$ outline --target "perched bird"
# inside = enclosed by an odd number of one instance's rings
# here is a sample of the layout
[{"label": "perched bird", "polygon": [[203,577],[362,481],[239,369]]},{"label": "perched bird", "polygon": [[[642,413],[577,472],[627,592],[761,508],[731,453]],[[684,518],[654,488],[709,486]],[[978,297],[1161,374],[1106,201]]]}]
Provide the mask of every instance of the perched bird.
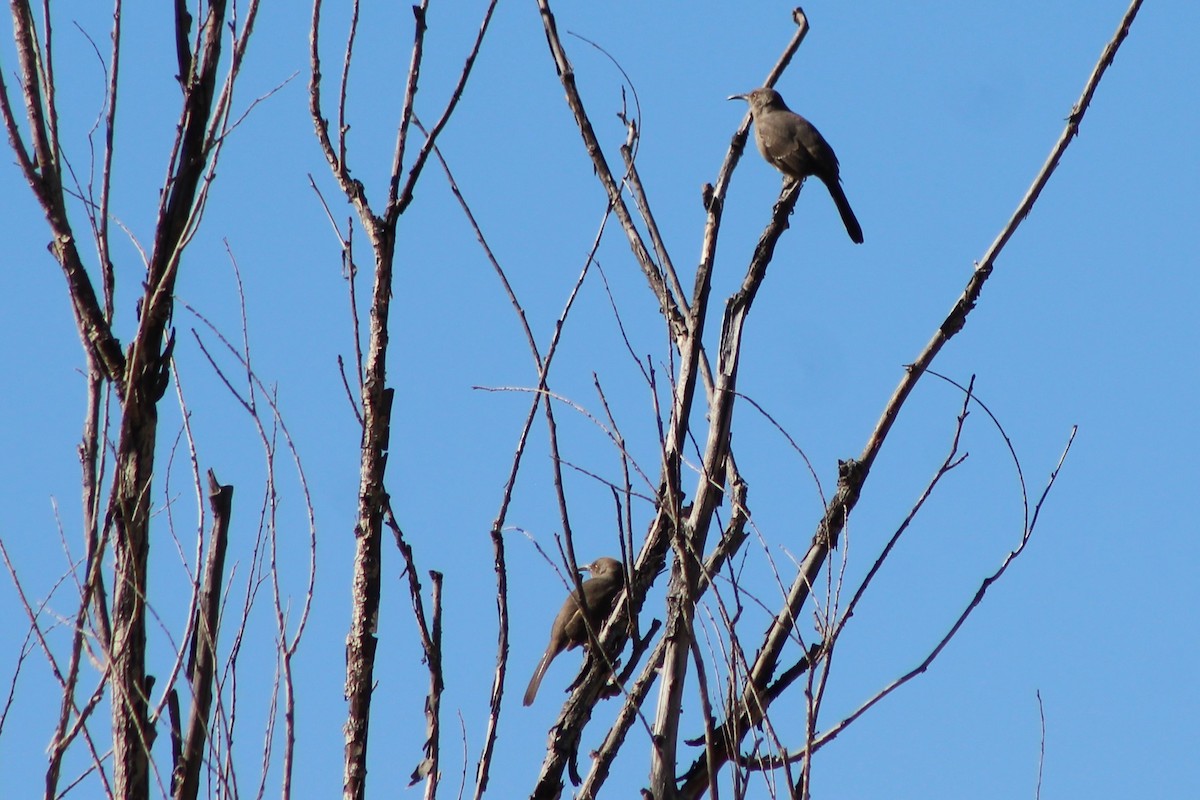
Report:
[{"label": "perched bird", "polygon": [[[531,678],[522,702],[527,707],[533,703],[546,670],[555,657],[565,650],[572,649],[588,642],[588,632],[576,593],[572,590],[551,625],[549,643]],[[624,575],[621,561],[608,557],[601,557],[580,569],[590,573],[590,577],[582,583],[585,602],[588,612],[588,621],[596,632],[611,611],[624,582]]]},{"label": "perched bird", "polygon": [[863,243],[863,233],[840,184],[839,164],[833,149],[809,121],[789,109],[778,92],[771,88],[762,87],[745,94],[732,95],[728,99],[742,99],[748,101],[755,128],[755,139],[759,151],[764,158],[786,176],[799,180],[810,176],[816,176],[824,183],[836,204],[848,234],[855,243]]}]

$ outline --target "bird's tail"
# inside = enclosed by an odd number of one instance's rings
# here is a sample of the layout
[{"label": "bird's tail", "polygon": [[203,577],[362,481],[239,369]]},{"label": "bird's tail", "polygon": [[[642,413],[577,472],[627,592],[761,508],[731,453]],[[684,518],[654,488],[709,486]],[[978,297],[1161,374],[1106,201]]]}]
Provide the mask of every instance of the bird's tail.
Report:
[{"label": "bird's tail", "polygon": [[544,675],[552,659],[551,655],[548,652],[539,662],[531,678],[523,698],[523,706],[532,706]]},{"label": "bird's tail", "polygon": [[827,180],[823,179],[836,205],[847,232],[854,243],[861,244],[864,240],[862,230],[837,177]]}]

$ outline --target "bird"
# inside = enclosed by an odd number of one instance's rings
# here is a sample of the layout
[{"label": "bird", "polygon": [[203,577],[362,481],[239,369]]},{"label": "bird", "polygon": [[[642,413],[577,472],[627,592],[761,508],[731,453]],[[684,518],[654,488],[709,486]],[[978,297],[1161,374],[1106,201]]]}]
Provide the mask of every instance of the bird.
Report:
[{"label": "bird", "polygon": [[[551,662],[562,652],[588,643],[588,628],[584,620],[583,612],[579,605],[576,592],[571,591],[551,625],[548,645],[531,678],[523,699],[523,706],[530,706],[534,701],[544,675]],[[590,577],[582,583],[583,592],[589,621],[593,630],[597,631],[612,609],[624,582],[624,574],[621,562],[611,557],[601,557],[579,569],[590,573]]]},{"label": "bird", "polygon": [[838,160],[832,148],[815,127],[804,117],[790,110],[779,93],[770,87],[760,87],[748,93],[731,95],[728,100],[741,99],[747,101],[754,123],[757,148],[766,161],[790,178],[801,180],[811,175],[817,177],[825,184],[837,207],[848,234],[853,242],[861,244],[863,240],[862,229],[841,186]]}]

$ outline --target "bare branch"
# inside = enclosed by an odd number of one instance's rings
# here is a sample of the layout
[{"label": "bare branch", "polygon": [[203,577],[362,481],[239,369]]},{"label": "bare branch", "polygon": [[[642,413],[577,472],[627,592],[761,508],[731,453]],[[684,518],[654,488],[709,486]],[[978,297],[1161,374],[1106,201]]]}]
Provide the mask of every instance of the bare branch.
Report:
[{"label": "bare branch", "polygon": [[[393,220],[403,213],[412,200],[415,186],[422,172],[425,163],[441,132],[448,122],[462,95],[490,23],[497,1],[491,0],[485,12],[476,39],[460,73],[459,79],[443,112],[430,130],[410,170],[403,189],[397,194],[399,171],[403,156],[403,141],[398,137],[397,151],[393,167],[387,217]],[[411,96],[406,96],[405,113],[411,113]],[[411,88],[414,94],[416,89],[414,77]],[[424,14],[423,9],[420,13],[422,26]],[[405,124],[406,120],[402,120],[402,131]]]},{"label": "bare branch", "polygon": [[213,471],[208,470],[209,500],[213,515],[213,523],[197,615],[197,621],[192,638],[189,677],[192,699],[190,715],[180,752],[179,765],[173,788],[173,795],[176,800],[194,800],[198,795],[200,770],[208,735],[216,662],[216,644],[219,620],[219,606],[232,503],[233,487],[219,484]]}]

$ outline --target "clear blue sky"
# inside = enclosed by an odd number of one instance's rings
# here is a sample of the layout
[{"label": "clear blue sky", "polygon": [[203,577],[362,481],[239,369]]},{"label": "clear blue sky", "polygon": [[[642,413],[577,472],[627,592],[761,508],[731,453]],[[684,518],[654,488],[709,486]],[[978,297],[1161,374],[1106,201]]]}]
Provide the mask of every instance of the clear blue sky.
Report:
[{"label": "clear blue sky", "polygon": [[[1004,425],[1037,494],[1075,424],[1080,432],[1031,544],[929,672],[886,700],[817,756],[815,797],[1033,797],[1038,769],[1040,690],[1046,718],[1043,797],[1200,797],[1197,590],[1200,380],[1194,233],[1200,219],[1196,43],[1200,7],[1185,0],[1147,2],[1053,181],[1003,256],[965,330],[945,349],[934,368],[975,387]],[[857,455],[906,364],[928,340],[1041,165],[1127,4],[1122,0],[907,5],[875,1],[807,4],[812,30],[778,88],[835,146],[867,243],[850,245],[822,186],[807,186],[750,318],[740,385],[802,444],[829,492],[838,459]],[[341,785],[344,655],[359,438],[335,365],[353,352],[337,244],[306,176],[311,172],[342,222],[347,214],[315,142],[307,110],[307,12],[265,3],[238,95],[241,107],[299,71],[230,137],[201,231],[185,257],[177,294],[236,339],[240,315],[225,240],[242,268],[255,369],[274,386],[315,494],[319,559],[314,613],[298,657],[298,797],[334,797]],[[537,379],[512,311],[435,164],[400,224],[390,377],[397,394],[389,486],[422,568],[445,572],[444,793],[459,783],[461,711],[471,777],[482,741],[495,633],[490,526],[529,396],[475,391],[474,386],[532,387]],[[502,3],[459,111],[440,143],[543,344],[580,269],[605,203],[561,94],[533,3]],[[675,262],[690,280],[704,220],[699,187],[712,180],[746,108],[723,98],[759,85],[792,32],[787,4],[557,4],[558,26],[601,44],[627,71],[642,105],[640,169]],[[60,271],[47,253],[48,230],[10,155],[0,158],[0,238],[6,249],[0,335],[8,344],[0,448],[5,487],[0,532],[32,598],[44,598],[65,566],[57,526],[80,553],[78,441],[83,417],[82,356]],[[917,664],[1020,536],[1020,496],[1003,442],[982,413],[971,414],[964,439],[968,461],[948,478],[856,614],[838,651],[823,727]],[[129,3],[113,213],[145,242],[179,104],[171,32],[162,10]],[[496,798],[526,794],[576,654],[553,666],[533,709],[518,706],[563,587],[518,529],[508,534],[513,632],[507,700],[491,787]],[[847,576],[861,576],[944,455],[961,398],[928,377],[908,403],[851,522]],[[387,546],[369,784],[374,794],[396,794],[421,756],[425,675],[395,549]],[[202,326],[177,306],[178,355],[204,467],[235,486],[234,587],[243,587],[262,496],[263,461],[252,426],[205,362],[190,331]],[[591,274],[566,332],[551,388],[600,413],[591,374],[598,374],[634,454],[653,476],[658,448],[649,395],[621,342],[598,272]],[[412,37],[408,8],[369,6],[351,86],[351,165],[374,199],[383,195]],[[734,440],[757,528],[778,563],[804,551],[820,509],[810,478],[784,440],[746,404],[738,406]],[[80,173],[87,171],[86,133],[99,108],[103,77],[77,22],[106,50],[108,10],[60,3],[56,42],[67,155]],[[38,794],[59,697],[39,653],[31,655],[0,741],[0,778],[13,798]],[[751,151],[739,165],[725,211],[710,327],[737,282],[778,190],[778,176]],[[477,26],[483,3],[432,4],[417,113],[435,119]],[[598,254],[637,352],[666,370],[660,316],[621,234],[611,227]],[[263,691],[272,675],[270,605],[261,598],[253,628],[262,643],[243,652],[238,743],[243,795],[257,785]],[[611,163],[618,161],[622,76],[600,52],[567,37],[581,89]],[[508,521],[550,550],[559,527],[543,426],[538,426]],[[585,559],[617,550],[609,489],[580,474],[567,476],[577,552]],[[164,403],[156,508],[168,506],[190,558],[196,513],[182,449],[167,483],[168,451],[181,425],[171,391]],[[286,589],[298,604],[307,557],[305,520],[295,479],[282,465],[281,555]],[[597,429],[562,408],[563,457],[613,480],[619,463]],[[186,580],[164,514],[151,552],[156,610],[174,633],[184,610],[164,596]],[[6,684],[27,629],[10,580],[0,580],[0,679]],[[117,250],[119,336],[128,341],[142,273],[134,249]],[[610,796],[629,797],[645,782],[646,732],[636,728]],[[334,79],[345,18],[329,4],[325,74]],[[799,700],[777,707],[793,746],[800,745]],[[154,673],[166,674],[170,642],[153,631]],[[75,607],[69,586],[49,604],[56,615]],[[587,751],[614,710],[607,706],[584,738]],[[0,61],[12,92],[15,56],[6,43]],[[650,512],[634,507],[639,532]]]}]

